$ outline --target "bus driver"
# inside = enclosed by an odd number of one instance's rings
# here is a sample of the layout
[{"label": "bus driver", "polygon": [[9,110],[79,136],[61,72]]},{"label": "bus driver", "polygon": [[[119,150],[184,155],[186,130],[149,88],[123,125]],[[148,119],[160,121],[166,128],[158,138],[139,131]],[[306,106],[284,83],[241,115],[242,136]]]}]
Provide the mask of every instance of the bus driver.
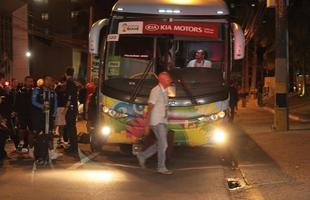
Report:
[{"label": "bus driver", "polygon": [[197,50],[195,54],[195,59],[190,61],[187,65],[187,67],[200,67],[211,68],[212,66],[212,65],[211,61],[207,60],[205,60],[205,52],[202,50]]}]

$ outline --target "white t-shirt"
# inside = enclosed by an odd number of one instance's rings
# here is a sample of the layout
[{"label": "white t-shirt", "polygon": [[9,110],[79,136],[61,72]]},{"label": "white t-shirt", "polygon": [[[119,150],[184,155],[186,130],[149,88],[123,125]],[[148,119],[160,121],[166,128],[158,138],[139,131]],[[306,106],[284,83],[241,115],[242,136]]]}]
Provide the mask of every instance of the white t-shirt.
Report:
[{"label": "white t-shirt", "polygon": [[151,112],[150,117],[150,126],[155,126],[161,123],[167,124],[168,122],[168,118],[167,114],[168,108],[168,97],[167,90],[165,89],[163,89],[163,87],[159,85],[158,85],[152,89],[150,95],[148,102],[149,103],[153,104],[154,106]]},{"label": "white t-shirt", "polygon": [[204,60],[201,62],[200,63],[196,61],[196,59],[192,60],[187,64],[187,67],[200,67],[211,68],[212,66],[212,65],[211,61],[207,60]]}]

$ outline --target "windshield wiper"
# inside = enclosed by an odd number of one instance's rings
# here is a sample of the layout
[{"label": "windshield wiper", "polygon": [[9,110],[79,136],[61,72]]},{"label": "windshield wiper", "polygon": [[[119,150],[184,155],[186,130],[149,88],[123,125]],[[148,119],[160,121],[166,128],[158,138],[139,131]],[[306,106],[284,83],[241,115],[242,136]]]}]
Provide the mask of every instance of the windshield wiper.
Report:
[{"label": "windshield wiper", "polygon": [[185,83],[183,79],[174,74],[175,79],[176,77],[177,83],[179,83],[182,87],[182,88],[186,94],[187,96],[191,101],[193,105],[197,105],[198,104],[196,100],[191,92]]},{"label": "windshield wiper", "polygon": [[142,77],[138,82],[135,88],[134,89],[129,101],[133,104],[137,96],[140,92],[145,81],[151,69],[154,62],[153,61],[152,59],[146,68],[142,75]]}]

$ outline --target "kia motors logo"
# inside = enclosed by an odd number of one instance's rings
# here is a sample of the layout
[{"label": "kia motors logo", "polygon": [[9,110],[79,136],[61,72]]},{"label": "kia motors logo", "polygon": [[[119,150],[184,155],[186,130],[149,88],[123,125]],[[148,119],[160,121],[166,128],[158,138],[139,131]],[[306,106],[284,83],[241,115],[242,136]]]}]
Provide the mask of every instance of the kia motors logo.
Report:
[{"label": "kia motors logo", "polygon": [[145,26],[145,29],[148,31],[155,31],[159,30],[160,26],[159,28],[159,25],[155,24],[149,24]]}]

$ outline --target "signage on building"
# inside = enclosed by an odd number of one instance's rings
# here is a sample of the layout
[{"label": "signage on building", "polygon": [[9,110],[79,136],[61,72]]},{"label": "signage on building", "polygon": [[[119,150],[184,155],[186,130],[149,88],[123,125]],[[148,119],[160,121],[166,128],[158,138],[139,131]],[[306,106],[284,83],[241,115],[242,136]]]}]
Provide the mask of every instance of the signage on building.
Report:
[{"label": "signage on building", "polygon": [[183,35],[196,36],[214,38],[218,38],[219,34],[219,30],[218,25],[214,24],[202,23],[177,22],[145,22],[139,21],[141,22],[123,22],[119,23],[119,28],[118,33],[121,34],[168,34]]}]

